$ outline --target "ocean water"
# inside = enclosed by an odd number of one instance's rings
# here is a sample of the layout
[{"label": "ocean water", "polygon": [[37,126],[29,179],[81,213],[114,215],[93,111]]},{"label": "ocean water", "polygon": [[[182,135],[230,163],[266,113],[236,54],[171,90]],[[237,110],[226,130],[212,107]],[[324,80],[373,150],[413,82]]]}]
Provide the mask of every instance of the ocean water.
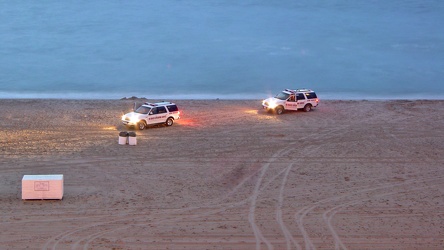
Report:
[{"label": "ocean water", "polygon": [[404,98],[427,99],[444,99],[444,33],[441,28],[444,23],[444,0],[339,0],[335,1],[289,0],[176,0],[124,1],[120,0],[66,1],[45,0],[41,1],[16,1],[0,0],[0,98],[118,98],[132,96],[152,98],[240,98],[255,99],[273,95],[285,88],[312,88],[323,99],[395,99]]}]

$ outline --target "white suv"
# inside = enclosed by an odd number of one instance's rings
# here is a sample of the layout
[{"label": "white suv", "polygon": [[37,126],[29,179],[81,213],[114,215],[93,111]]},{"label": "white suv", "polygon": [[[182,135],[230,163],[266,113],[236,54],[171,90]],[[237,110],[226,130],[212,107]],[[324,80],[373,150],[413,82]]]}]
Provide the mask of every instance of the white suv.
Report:
[{"label": "white suv", "polygon": [[175,120],[180,119],[180,112],[176,104],[169,102],[160,102],[158,103],[145,103],[133,111],[122,116],[122,123],[127,126],[137,126],[137,128],[141,130],[145,129],[148,125],[165,123],[168,126],[172,126]]},{"label": "white suv", "polygon": [[268,111],[273,110],[278,114],[282,114],[286,110],[295,110],[301,109],[307,112],[319,105],[319,100],[315,92],[309,89],[298,89],[294,90],[286,89],[274,97],[269,98],[262,101],[262,107]]}]

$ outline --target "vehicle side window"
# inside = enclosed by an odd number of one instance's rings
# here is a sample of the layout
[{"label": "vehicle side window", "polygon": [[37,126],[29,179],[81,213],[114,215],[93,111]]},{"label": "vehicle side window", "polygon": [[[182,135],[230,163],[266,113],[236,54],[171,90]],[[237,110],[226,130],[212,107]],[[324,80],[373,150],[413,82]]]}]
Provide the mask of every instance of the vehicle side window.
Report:
[{"label": "vehicle side window", "polygon": [[287,100],[289,96],[289,94],[282,92],[283,93],[279,93],[278,96],[277,94],[275,98],[282,100]]},{"label": "vehicle side window", "polygon": [[298,93],[296,97],[298,101],[299,100],[305,100],[304,94],[300,93]]},{"label": "vehicle side window", "polygon": [[157,108],[158,114],[166,113],[167,112],[165,107],[163,106]]},{"label": "vehicle side window", "polygon": [[150,108],[142,106],[141,106],[134,111],[137,113],[144,114],[148,114],[150,110]]},{"label": "vehicle side window", "polygon": [[158,108],[152,108],[150,114],[158,114]]},{"label": "vehicle side window", "polygon": [[309,93],[306,93],[307,99],[313,99],[317,98],[316,94],[313,92]]},{"label": "vehicle side window", "polygon": [[167,107],[169,111],[169,112],[173,112],[178,111],[178,109],[176,105],[169,105],[171,106],[167,106]]}]

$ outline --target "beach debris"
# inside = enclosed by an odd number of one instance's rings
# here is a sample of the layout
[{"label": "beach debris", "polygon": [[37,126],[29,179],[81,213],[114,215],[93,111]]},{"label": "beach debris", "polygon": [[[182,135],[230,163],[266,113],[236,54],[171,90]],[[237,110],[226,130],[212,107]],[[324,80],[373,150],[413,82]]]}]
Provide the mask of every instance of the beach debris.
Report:
[{"label": "beach debris", "polygon": [[133,96],[129,97],[124,97],[119,100],[148,100],[148,99],[144,97],[140,97]]}]

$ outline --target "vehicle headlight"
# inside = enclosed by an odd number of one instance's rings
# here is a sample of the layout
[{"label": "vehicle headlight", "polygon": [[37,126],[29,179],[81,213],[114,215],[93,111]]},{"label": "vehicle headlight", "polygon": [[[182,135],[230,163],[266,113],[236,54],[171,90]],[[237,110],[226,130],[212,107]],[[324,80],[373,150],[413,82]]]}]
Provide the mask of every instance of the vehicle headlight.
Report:
[{"label": "vehicle headlight", "polygon": [[268,107],[272,109],[273,109],[277,106],[275,102],[274,101],[270,101]]},{"label": "vehicle headlight", "polygon": [[135,124],[139,122],[138,118],[136,117],[131,117],[130,119],[130,123],[131,123]]}]

